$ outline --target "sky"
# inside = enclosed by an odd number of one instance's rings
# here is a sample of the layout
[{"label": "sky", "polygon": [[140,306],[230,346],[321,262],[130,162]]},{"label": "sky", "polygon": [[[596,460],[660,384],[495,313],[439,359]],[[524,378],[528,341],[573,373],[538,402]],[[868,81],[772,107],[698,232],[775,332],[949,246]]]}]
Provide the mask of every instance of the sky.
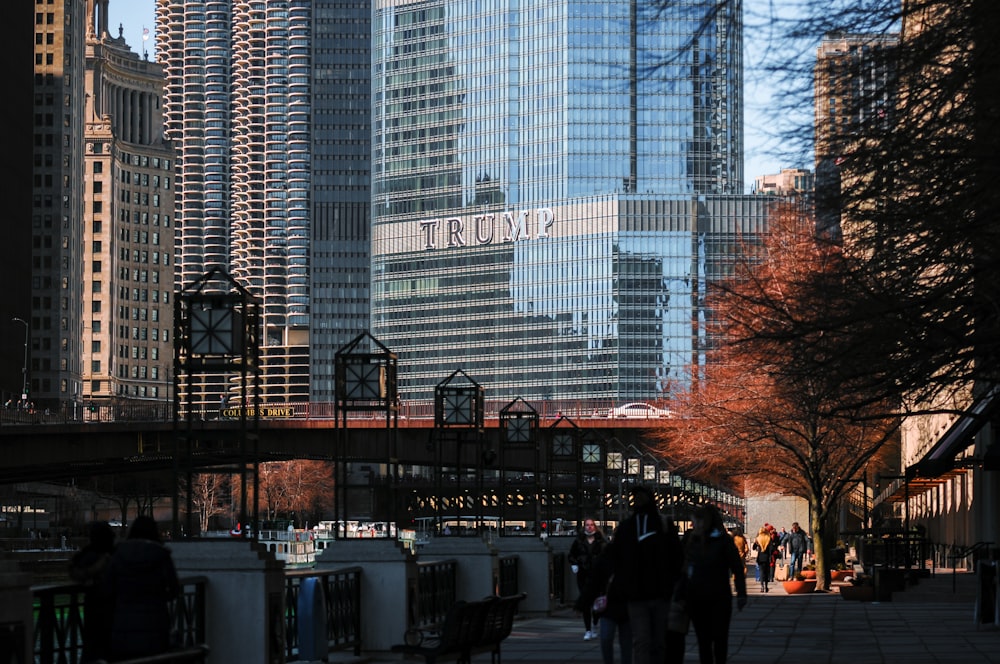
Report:
[{"label": "sky", "polygon": [[[777,106],[772,97],[774,91],[767,76],[757,67],[763,57],[761,49],[765,47],[766,39],[758,39],[753,33],[752,24],[760,21],[759,16],[773,10],[773,0],[744,0],[744,10],[746,25],[744,31],[745,54],[744,97],[744,144],[745,157],[744,170],[745,192],[749,193],[755,177],[766,174],[776,174],[783,168],[803,167],[813,169],[812,163],[785,163],[775,153],[780,147],[768,134],[773,131],[775,123],[771,116]],[[123,28],[123,36],[134,51],[141,53],[143,28],[148,28],[150,32],[149,39],[144,43],[151,59],[155,58],[155,0],[109,0],[109,19],[112,35],[117,36],[119,23]],[[794,2],[782,3],[786,7],[794,4]]]}]

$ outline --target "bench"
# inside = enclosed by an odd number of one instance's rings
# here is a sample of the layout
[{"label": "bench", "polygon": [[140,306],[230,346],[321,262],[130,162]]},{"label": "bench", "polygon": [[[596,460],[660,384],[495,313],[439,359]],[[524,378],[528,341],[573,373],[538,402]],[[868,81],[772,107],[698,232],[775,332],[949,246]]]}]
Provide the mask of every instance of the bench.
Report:
[{"label": "bench", "polygon": [[407,633],[406,643],[392,646],[392,652],[423,657],[426,664],[433,664],[440,660],[456,660],[458,664],[470,664],[473,654],[490,653],[492,664],[501,664],[501,642],[510,635],[519,604],[527,594],[521,593],[503,597],[493,596],[474,602],[458,601],[450,607],[440,628],[436,631],[412,630]]}]

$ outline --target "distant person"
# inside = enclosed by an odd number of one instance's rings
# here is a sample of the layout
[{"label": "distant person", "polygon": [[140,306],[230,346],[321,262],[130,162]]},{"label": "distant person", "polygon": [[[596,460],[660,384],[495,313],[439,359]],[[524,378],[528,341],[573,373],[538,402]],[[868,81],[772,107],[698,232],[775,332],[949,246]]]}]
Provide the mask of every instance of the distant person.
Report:
[{"label": "distant person", "polygon": [[744,563],[743,568],[745,577],[747,571],[746,560],[750,553],[750,547],[745,535],[743,533],[741,529],[737,528],[733,530],[732,538],[739,554]]},{"label": "distant person", "polygon": [[777,550],[777,543],[770,534],[767,528],[761,528],[752,546],[753,550],[757,553],[756,558],[758,573],[758,579],[760,582],[762,592],[767,593],[769,590],[769,584],[771,580],[772,564],[775,553]]},{"label": "distant person", "polygon": [[710,505],[703,505],[697,508],[693,516],[693,528],[684,537],[685,571],[678,596],[685,600],[689,616],[698,641],[700,664],[725,664],[728,652],[728,639],[733,603],[730,576],[734,581],[739,611],[747,605],[747,593],[743,559],[731,537],[726,533],[721,514],[716,508]]},{"label": "distant person", "polygon": [[608,542],[592,518],[586,518],[584,522],[583,531],[577,535],[569,551],[568,558],[571,565],[571,569],[575,576],[579,594],[575,607],[576,610],[582,613],[585,629],[584,640],[589,640],[598,636],[597,631],[593,629],[593,616],[592,607],[596,595],[592,594],[593,590],[591,579],[597,560]]},{"label": "distant person", "polygon": [[171,625],[169,620],[168,603],[180,594],[181,588],[170,552],[162,543],[155,520],[148,516],[138,516],[133,523],[127,539],[118,545],[111,559],[108,577],[109,587],[115,602],[112,627],[112,654],[117,660],[153,655],[165,652],[170,648]]},{"label": "distant person", "polygon": [[89,543],[71,557],[69,571],[70,577],[74,582],[85,586],[84,595],[83,645],[82,660],[83,664],[109,659],[111,655],[111,619],[113,608],[113,598],[108,588],[107,579],[111,558],[115,548],[115,532],[106,521],[98,521],[89,525]]},{"label": "distant person", "polygon": [[621,590],[626,598],[633,639],[633,659],[636,664],[679,664],[684,658],[684,634],[667,631],[670,601],[682,569],[682,549],[676,526],[672,520],[663,518],[657,507],[654,494],[646,486],[633,486],[631,493],[633,514],[620,524],[613,537],[612,558],[616,584],[621,582]]},{"label": "distant person", "polygon": [[787,535],[785,539],[785,545],[790,558],[789,574],[789,578],[794,578],[794,574],[802,572],[804,558],[808,552],[809,546],[808,538],[797,522],[793,522],[791,526],[791,530]]},{"label": "distant person", "polygon": [[590,578],[590,595],[596,598],[601,595],[607,598],[605,610],[599,612],[595,611],[594,616],[597,620],[600,646],[603,664],[615,664],[614,654],[616,637],[618,642],[620,655],[620,664],[632,664],[632,634],[629,619],[627,600],[622,590],[620,581],[616,581],[613,568],[613,554],[614,542],[610,541],[604,548],[603,552],[597,559]]}]

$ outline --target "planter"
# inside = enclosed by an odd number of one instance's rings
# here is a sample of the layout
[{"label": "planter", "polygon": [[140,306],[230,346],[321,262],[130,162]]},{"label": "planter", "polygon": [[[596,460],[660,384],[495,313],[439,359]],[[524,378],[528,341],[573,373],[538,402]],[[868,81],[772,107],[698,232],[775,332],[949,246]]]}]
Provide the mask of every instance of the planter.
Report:
[{"label": "planter", "polygon": [[831,581],[843,581],[850,577],[856,576],[854,570],[831,570]]},{"label": "planter", "polygon": [[807,579],[805,580],[796,580],[784,581],[782,582],[784,589],[787,594],[804,594],[814,592],[816,587],[816,579]]},{"label": "planter", "polygon": [[816,578],[816,570],[803,570],[801,573],[803,577],[807,580]]},{"label": "planter", "polygon": [[859,586],[854,586],[849,585],[840,587],[840,594],[844,600],[853,601],[874,601],[875,598],[874,587],[869,585]]}]

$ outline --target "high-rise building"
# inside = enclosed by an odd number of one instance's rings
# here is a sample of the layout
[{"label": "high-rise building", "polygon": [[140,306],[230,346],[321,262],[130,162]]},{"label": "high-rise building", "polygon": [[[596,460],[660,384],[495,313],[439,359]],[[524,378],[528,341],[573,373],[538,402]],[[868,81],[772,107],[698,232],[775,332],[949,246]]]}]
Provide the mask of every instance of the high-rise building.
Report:
[{"label": "high-rise building", "polygon": [[838,32],[825,35],[818,48],[814,72],[814,86],[816,190],[816,216],[821,230],[840,229],[842,174],[848,170],[851,152],[859,142],[884,135],[893,120],[895,77],[893,53],[899,42],[897,34],[847,34]]},{"label": "high-rise building", "polygon": [[761,231],[768,199],[742,197],[742,4],[697,0],[652,4],[629,0],[564,0],[546,3],[375,0],[373,14],[372,335],[399,355],[400,389],[403,400],[430,401],[435,387],[459,368],[497,399],[649,400],[667,396],[682,383],[705,342],[703,297],[709,277],[723,273],[743,234]]},{"label": "high-rise building", "polygon": [[84,280],[83,275],[84,253],[83,199],[84,175],[85,37],[88,0],[73,0],[55,3],[36,0],[34,7],[34,54],[31,209],[30,220],[11,224],[11,228],[30,228],[30,241],[17,229],[4,241],[11,243],[13,265],[5,265],[5,269],[23,266],[10,272],[7,312],[24,323],[23,329],[5,320],[4,325],[14,330],[7,338],[20,351],[22,330],[28,339],[25,373],[29,399],[38,408],[71,413],[80,406],[82,391],[81,354]]},{"label": "high-rise building", "polygon": [[88,409],[126,402],[169,402],[171,395],[174,265],[174,150],[163,138],[162,106],[163,76],[160,65],[141,58],[128,47],[119,28],[117,38],[108,33],[108,0],[99,0],[87,24],[85,131],[83,206],[83,264],[82,395]]},{"label": "high-rise building", "polygon": [[158,57],[166,74],[164,105],[165,135],[178,149],[176,192],[177,286],[180,290],[217,265],[258,298],[261,304],[264,399],[268,402],[333,400],[333,358],[337,350],[368,328],[370,101],[370,3],[364,0],[305,0],[180,2],[157,0]]}]

